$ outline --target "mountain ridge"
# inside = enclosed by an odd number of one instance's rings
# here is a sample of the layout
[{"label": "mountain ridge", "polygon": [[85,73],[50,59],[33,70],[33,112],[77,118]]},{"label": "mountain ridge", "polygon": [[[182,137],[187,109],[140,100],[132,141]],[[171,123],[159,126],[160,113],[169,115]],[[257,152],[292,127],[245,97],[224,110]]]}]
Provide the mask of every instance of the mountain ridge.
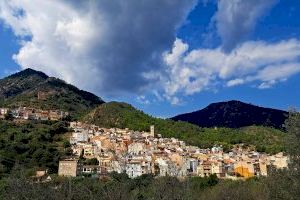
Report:
[{"label": "mountain ridge", "polygon": [[27,69],[20,71],[8,76],[8,77],[5,78],[12,78],[22,76],[38,75],[43,78],[46,79],[50,77],[44,73],[45,72],[35,70],[30,68],[27,68]]},{"label": "mountain ridge", "polygon": [[195,111],[178,115],[170,118],[171,119],[177,121],[183,121],[191,123],[197,125],[201,127],[218,127],[239,128],[245,126],[257,125],[262,126],[269,126],[281,129],[288,115],[288,112],[282,110],[262,107],[236,100],[229,100],[231,101],[218,102],[210,104],[206,107],[200,110]]},{"label": "mountain ridge", "polygon": [[80,89],[60,79],[46,75],[47,74],[29,68],[9,76],[0,80],[0,106],[13,107],[23,106],[26,107],[35,107],[43,109],[56,109],[70,112],[74,116],[79,117],[93,109],[104,102],[101,98],[89,92]]}]

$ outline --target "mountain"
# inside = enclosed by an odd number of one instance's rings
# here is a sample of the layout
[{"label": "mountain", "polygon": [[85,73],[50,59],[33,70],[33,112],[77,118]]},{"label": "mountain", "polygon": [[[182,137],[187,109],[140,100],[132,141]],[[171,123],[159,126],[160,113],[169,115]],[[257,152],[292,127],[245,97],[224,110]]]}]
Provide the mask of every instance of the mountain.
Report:
[{"label": "mountain", "polygon": [[243,143],[246,145],[252,145],[257,147],[259,151],[264,151],[270,153],[276,153],[282,151],[284,147],[283,144],[283,140],[285,133],[279,130],[270,127],[254,126],[240,128],[236,129],[228,128],[203,128],[186,122],[176,121],[169,119],[164,119],[156,118],[146,114],[143,112],[126,103],[116,102],[109,102],[100,105],[83,118],[83,121],[97,125],[101,127],[111,128],[115,127],[122,128],[128,128],[132,130],[149,131],[150,125],[155,125],[155,133],[160,134],[164,137],[173,137],[184,141],[189,144],[205,148],[211,147],[216,144],[221,144],[226,149],[230,149],[235,144]]},{"label": "mountain", "polygon": [[26,69],[22,71],[12,75],[0,80],[0,107],[15,107],[24,106],[45,109],[57,109],[70,112],[71,116],[77,117],[81,116],[85,113],[90,111],[97,106],[105,102],[102,99],[93,94],[79,89],[72,85],[68,84],[62,80],[52,77],[48,76],[42,72],[36,71],[32,69]]},{"label": "mountain", "polygon": [[285,121],[287,119],[288,113],[284,111],[268,108],[261,107],[250,104],[245,103],[238,101],[230,101],[226,102],[213,103],[201,110],[189,113],[178,115],[170,119],[177,121],[183,121],[191,123],[197,125],[201,127],[221,127],[236,128],[254,125],[274,127],[275,128],[282,128]]}]

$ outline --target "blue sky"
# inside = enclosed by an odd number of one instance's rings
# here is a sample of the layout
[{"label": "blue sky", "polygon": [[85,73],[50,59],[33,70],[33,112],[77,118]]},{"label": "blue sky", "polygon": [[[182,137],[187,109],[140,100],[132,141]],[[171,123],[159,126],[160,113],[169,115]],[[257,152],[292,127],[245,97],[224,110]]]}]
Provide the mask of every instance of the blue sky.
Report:
[{"label": "blue sky", "polygon": [[0,31],[0,40],[1,44],[0,53],[0,67],[1,65],[0,77],[4,77],[12,73],[20,68],[13,60],[12,57],[12,55],[18,52],[19,46],[17,41],[10,29],[4,28],[2,24]]},{"label": "blue sky", "polygon": [[[109,2],[79,1],[75,3],[68,1],[29,1],[24,3],[12,0],[0,2],[0,77],[4,77],[19,70],[29,67],[43,71],[49,75],[59,77],[81,88],[94,92],[108,101],[113,100],[128,102],[149,114],[160,117],[169,117],[180,113],[193,111],[204,107],[213,102],[232,100],[238,100],[267,107],[277,108],[286,110],[290,107],[300,108],[300,19],[300,2],[292,0],[256,0],[252,1],[240,0],[229,1],[223,0],[188,0],[176,1],[162,0],[159,5],[153,1],[134,1],[125,5],[122,1]],[[59,10],[64,13],[59,15]]]}]

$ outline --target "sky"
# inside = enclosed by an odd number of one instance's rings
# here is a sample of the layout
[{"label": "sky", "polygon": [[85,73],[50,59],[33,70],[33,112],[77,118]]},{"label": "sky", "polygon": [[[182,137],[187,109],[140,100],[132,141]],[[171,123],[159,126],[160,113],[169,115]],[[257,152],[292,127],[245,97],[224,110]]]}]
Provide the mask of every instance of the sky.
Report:
[{"label": "sky", "polygon": [[127,1],[119,0],[80,0],[76,1],[66,0],[1,0],[0,5],[0,78],[27,68],[31,68],[62,79],[80,88],[95,93],[106,101],[125,101],[151,115],[164,118],[204,108],[211,103],[230,100],[238,100],[257,105],[287,110],[291,108],[300,109],[300,1],[292,0],[136,0]]}]

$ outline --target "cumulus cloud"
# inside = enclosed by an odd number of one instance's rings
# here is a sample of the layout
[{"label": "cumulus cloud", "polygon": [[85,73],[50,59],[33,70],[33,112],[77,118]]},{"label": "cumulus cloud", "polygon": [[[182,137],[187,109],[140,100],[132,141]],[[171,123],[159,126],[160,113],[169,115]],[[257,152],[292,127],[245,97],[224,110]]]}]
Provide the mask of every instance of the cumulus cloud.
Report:
[{"label": "cumulus cloud", "polygon": [[116,0],[101,0],[97,1],[91,0],[80,0],[76,1],[64,0],[2,0],[0,4],[0,18],[7,26],[11,28],[21,41],[21,47],[19,51],[14,57],[15,61],[23,68],[30,67],[64,79],[69,82],[86,89],[109,95],[117,94],[121,91],[130,92],[136,92],[146,87],[150,80],[145,78],[143,74],[149,71],[159,71],[161,67],[161,54],[169,48],[175,39],[177,28],[185,19],[190,10],[194,7],[196,0],[134,0],[130,1]]},{"label": "cumulus cloud", "polygon": [[277,0],[218,0],[218,9],[212,21],[216,23],[217,33],[221,37],[223,44],[223,50],[228,52],[235,48],[239,44],[245,40],[253,30],[258,20],[274,5],[279,1]]},{"label": "cumulus cloud", "polygon": [[269,88],[278,82],[284,81],[291,76],[300,72],[300,40],[294,39],[287,40],[274,43],[268,43],[261,41],[253,41],[245,42],[230,53],[224,53],[220,47],[215,49],[197,49],[189,51],[189,46],[181,40],[177,39],[174,44],[172,51],[165,53],[164,56],[168,77],[162,81],[164,85],[166,97],[171,100],[181,94],[190,95],[205,90],[214,88],[217,84],[229,87],[247,83],[252,83],[256,84],[258,88],[263,89]]},{"label": "cumulus cloud", "polygon": [[189,45],[176,37],[176,31],[196,4],[198,0],[133,0],[129,1],[117,0],[79,0],[75,1],[67,0],[1,0],[0,5],[0,19],[7,27],[11,28],[20,41],[20,51],[12,57],[23,69],[29,67],[43,71],[50,75],[59,77],[82,88],[96,92],[101,96],[120,95],[120,92],[133,92],[138,94],[136,101],[145,104],[151,103],[147,98],[147,94],[152,93],[159,101],[167,100],[173,104],[182,104],[182,95],[192,95],[199,92],[220,87],[230,87],[250,83],[260,89],[267,89],[297,73],[300,73],[300,40],[293,39],[270,43],[263,41],[246,41],[258,21],[279,0],[218,0],[218,9],[212,20],[216,27],[216,32],[222,40],[222,44],[218,48],[212,49],[199,48],[190,49]]}]

